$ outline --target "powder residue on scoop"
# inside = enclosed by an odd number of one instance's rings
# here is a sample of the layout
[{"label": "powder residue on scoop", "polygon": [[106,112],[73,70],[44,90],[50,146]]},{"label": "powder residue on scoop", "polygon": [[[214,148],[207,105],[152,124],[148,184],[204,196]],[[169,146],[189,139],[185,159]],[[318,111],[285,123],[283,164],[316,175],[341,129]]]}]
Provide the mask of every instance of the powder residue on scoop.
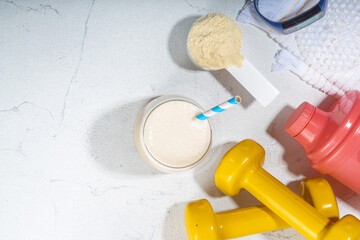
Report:
[{"label": "powder residue on scoop", "polygon": [[242,36],[241,31],[235,21],[223,14],[217,13],[210,13],[198,19],[193,25],[188,35],[187,44],[190,55],[197,64],[208,69],[220,69],[232,66],[236,66],[241,67],[244,58],[240,53],[242,41]]}]

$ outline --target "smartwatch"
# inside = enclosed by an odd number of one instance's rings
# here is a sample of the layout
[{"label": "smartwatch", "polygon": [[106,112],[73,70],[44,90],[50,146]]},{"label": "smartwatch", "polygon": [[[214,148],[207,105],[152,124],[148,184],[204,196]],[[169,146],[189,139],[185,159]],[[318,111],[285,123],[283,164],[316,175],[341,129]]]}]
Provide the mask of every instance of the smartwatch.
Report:
[{"label": "smartwatch", "polygon": [[262,20],[272,28],[277,31],[284,34],[288,34],[299,30],[311,24],[319,19],[324,16],[327,8],[328,0],[320,0],[315,6],[300,14],[289,19],[282,21],[278,22],[270,20],[261,14],[259,10],[259,0],[254,0],[254,4],[256,12],[258,13]]}]

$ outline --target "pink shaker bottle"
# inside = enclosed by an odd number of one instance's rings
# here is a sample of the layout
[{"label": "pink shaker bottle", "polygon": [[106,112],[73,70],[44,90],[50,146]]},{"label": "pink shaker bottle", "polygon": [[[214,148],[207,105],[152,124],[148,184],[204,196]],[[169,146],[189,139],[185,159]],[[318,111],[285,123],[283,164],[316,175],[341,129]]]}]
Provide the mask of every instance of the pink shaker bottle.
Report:
[{"label": "pink shaker bottle", "polygon": [[321,110],[306,102],[302,103],[292,114],[286,123],[285,127],[285,131],[297,140],[304,148],[313,168],[324,174],[329,174],[359,194],[360,194],[360,91],[349,91],[332,105],[327,112]]}]

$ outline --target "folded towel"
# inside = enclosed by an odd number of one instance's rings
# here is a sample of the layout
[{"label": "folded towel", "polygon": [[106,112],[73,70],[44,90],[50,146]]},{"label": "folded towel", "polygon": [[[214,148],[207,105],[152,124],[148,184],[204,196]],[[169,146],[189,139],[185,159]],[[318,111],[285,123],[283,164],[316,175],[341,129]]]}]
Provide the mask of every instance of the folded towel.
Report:
[{"label": "folded towel", "polygon": [[[316,88],[330,95],[340,96],[349,90],[356,89],[360,91],[360,0],[329,0],[326,15],[316,22],[296,32],[286,35],[277,32],[264,23],[255,11],[253,2],[249,1],[240,12],[237,18],[238,21],[254,25],[266,31],[272,39],[279,43],[282,48],[275,57],[276,62],[272,67],[273,71],[288,70],[293,72],[306,82]],[[261,5],[261,10],[266,17],[271,15],[271,19],[278,20],[283,19],[290,8],[280,8],[276,11],[269,11],[274,9],[270,3]],[[294,9],[303,9],[308,7],[310,1],[298,0],[291,7]],[[278,3],[282,1],[275,1],[280,7],[292,1],[283,0],[283,5]],[[261,1],[264,2],[275,2],[273,1]]]}]

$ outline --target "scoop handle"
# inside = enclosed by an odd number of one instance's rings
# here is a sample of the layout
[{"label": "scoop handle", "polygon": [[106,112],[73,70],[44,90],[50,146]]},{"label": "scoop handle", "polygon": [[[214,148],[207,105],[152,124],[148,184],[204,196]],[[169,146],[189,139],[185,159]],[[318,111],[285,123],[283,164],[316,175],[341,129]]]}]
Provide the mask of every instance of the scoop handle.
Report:
[{"label": "scoop handle", "polygon": [[247,59],[244,59],[243,64],[241,68],[234,66],[227,67],[226,69],[233,77],[237,79],[242,86],[264,107],[268,105],[275,99],[279,92]]}]

